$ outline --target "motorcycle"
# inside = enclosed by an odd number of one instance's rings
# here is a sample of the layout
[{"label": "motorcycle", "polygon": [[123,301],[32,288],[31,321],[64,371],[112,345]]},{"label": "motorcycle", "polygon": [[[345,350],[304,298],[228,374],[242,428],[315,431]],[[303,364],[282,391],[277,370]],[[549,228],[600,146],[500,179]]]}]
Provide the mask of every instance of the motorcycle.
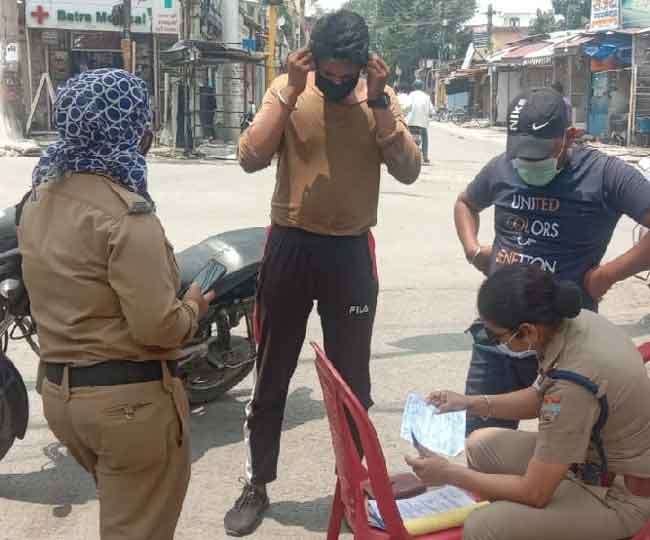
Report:
[{"label": "motorcycle", "polygon": [[252,123],[254,119],[256,112],[256,107],[254,103],[250,101],[249,107],[245,113],[242,116],[240,124],[240,134],[242,134]]},{"label": "motorcycle", "polygon": [[[255,364],[257,350],[254,333],[254,303],[258,273],[262,260],[266,236],[265,228],[250,228],[227,232],[210,237],[176,255],[182,283],[180,295],[196,280],[204,290],[213,289],[218,295],[210,305],[207,315],[201,320],[195,337],[184,346],[179,364],[179,376],[183,381],[190,401],[194,406],[214,401],[240,383],[252,370]],[[13,377],[20,377],[20,385],[24,389],[23,379],[6,356],[9,341],[25,340],[35,354],[40,355],[36,324],[31,314],[29,296],[22,279],[21,258],[18,246],[15,221],[16,211],[13,207],[0,212],[0,362]],[[8,438],[3,423],[10,422],[0,407],[0,439]],[[0,460],[13,444],[13,435],[10,441],[0,440]],[[23,426],[16,426],[14,432],[20,439],[24,434]],[[245,326],[237,336],[233,332],[243,321]],[[25,419],[22,423],[26,424],[26,411],[20,411]],[[0,383],[4,373],[0,369]]]}]

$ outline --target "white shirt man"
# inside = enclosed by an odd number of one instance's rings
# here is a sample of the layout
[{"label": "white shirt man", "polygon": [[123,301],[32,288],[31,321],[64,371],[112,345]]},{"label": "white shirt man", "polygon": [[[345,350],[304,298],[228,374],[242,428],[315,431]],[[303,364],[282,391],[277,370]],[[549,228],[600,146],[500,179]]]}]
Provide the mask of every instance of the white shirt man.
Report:
[{"label": "white shirt man", "polygon": [[428,128],[433,111],[433,107],[431,101],[430,96],[421,90],[414,90],[409,96],[410,109],[407,120],[409,126],[413,126],[423,128]]},{"label": "white shirt man", "polygon": [[431,100],[429,95],[423,91],[424,85],[422,81],[416,80],[414,83],[414,89],[409,96],[409,101],[410,109],[406,119],[410,130],[415,133],[419,133],[422,140],[422,152],[425,164],[429,163],[428,150],[428,128],[433,111]]}]

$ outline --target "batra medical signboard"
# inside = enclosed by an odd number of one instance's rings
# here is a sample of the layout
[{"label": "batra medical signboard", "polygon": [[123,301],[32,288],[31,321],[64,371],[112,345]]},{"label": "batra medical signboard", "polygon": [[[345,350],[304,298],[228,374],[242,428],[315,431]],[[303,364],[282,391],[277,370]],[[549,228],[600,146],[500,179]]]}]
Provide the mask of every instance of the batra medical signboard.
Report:
[{"label": "batra medical signboard", "polygon": [[[80,2],[76,0],[26,0],[26,17],[27,25],[31,28],[77,30],[120,31],[121,27],[113,23],[112,8],[119,2],[115,0],[91,0]],[[153,20],[152,7],[152,0],[132,0],[132,20],[131,31],[138,33],[151,33]]]}]

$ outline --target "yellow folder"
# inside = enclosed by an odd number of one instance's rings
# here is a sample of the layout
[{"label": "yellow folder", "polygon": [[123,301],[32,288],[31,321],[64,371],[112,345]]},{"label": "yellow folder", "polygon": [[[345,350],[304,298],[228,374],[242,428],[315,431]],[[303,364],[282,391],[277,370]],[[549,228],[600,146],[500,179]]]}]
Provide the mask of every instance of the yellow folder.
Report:
[{"label": "yellow folder", "polygon": [[470,514],[475,510],[489,504],[489,500],[471,505],[419,518],[412,519],[404,521],[404,525],[408,533],[414,536],[426,534],[461,526]]}]

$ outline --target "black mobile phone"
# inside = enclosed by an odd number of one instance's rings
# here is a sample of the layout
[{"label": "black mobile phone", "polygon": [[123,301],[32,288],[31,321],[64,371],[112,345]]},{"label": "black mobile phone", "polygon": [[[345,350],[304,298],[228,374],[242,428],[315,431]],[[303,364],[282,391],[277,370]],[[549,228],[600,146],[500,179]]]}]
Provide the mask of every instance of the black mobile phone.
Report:
[{"label": "black mobile phone", "polygon": [[[215,286],[222,277],[227,273],[227,269],[222,264],[212,258],[194,277],[191,281],[198,283],[201,289],[201,293],[205,294],[212,290],[216,290]],[[181,291],[179,296],[182,298],[184,296],[191,285],[191,282],[186,288]]]},{"label": "black mobile phone", "polygon": [[415,448],[419,450],[420,448],[424,448],[423,447],[415,435],[413,431],[414,430],[411,430],[411,434],[412,442]]},{"label": "black mobile phone", "polygon": [[431,451],[419,442],[414,433],[412,429],[411,431],[411,436],[413,444],[415,448],[421,456],[425,457],[430,454],[431,454]]}]

